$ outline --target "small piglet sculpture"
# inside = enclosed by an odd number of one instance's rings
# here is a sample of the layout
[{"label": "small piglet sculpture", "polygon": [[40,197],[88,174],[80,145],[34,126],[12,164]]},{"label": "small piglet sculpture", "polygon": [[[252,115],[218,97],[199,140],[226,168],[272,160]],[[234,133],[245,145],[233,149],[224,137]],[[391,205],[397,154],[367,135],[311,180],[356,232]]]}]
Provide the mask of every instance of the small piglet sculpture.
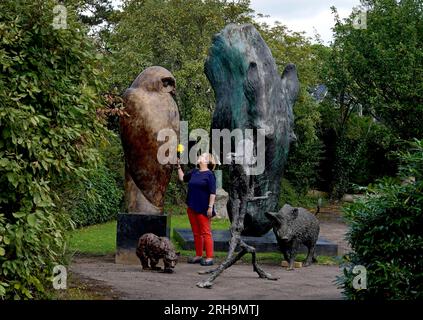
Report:
[{"label": "small piglet sculpture", "polygon": [[312,262],[316,262],[315,253],[315,249],[320,229],[318,220],[315,215],[303,208],[295,208],[287,204],[285,204],[279,212],[266,212],[266,216],[272,223],[274,232],[281,251],[285,259],[289,263],[287,270],[293,270],[294,268],[295,256],[301,244],[304,244],[308,249],[308,253],[304,265],[305,267],[311,265]]}]

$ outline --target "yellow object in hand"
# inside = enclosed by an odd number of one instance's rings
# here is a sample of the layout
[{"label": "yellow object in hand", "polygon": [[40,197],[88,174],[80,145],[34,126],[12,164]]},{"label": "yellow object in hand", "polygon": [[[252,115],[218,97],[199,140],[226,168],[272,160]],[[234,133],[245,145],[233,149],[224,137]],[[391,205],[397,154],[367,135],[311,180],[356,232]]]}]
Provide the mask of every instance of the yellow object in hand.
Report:
[{"label": "yellow object in hand", "polygon": [[179,153],[183,153],[184,149],[184,146],[182,144],[178,144],[177,148],[177,152]]}]

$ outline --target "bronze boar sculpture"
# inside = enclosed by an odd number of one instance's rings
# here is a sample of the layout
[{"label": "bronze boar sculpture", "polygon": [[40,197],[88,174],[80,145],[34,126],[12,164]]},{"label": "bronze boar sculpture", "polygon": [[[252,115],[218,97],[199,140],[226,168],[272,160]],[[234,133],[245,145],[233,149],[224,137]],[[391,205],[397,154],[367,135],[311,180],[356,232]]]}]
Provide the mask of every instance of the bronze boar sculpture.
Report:
[{"label": "bronze boar sculpture", "polygon": [[295,208],[286,203],[278,212],[265,212],[266,215],[272,223],[274,232],[280,249],[285,259],[288,263],[288,267],[287,270],[293,270],[294,268],[295,257],[300,246],[302,244],[306,246],[308,250],[304,265],[306,267],[317,261],[315,254],[316,244],[319,234],[320,229],[319,222],[315,215],[303,208]]},{"label": "bronze boar sculpture", "polygon": [[295,65],[289,64],[285,69],[281,77],[269,48],[254,26],[230,24],[214,37],[205,66],[205,73],[213,88],[216,99],[216,106],[212,121],[212,129],[242,129],[262,129],[265,133],[265,150],[261,156],[265,156],[263,173],[254,175],[246,171],[246,167],[234,160],[240,156],[233,147],[229,154],[222,154],[222,151],[212,151],[219,154],[219,159],[232,158],[228,165],[230,185],[229,190],[228,213],[231,220],[231,237],[228,254],[224,262],[216,268],[199,273],[211,275],[206,280],[198,282],[197,287],[210,288],[217,277],[225,270],[247,253],[252,253],[253,270],[262,278],[273,280],[277,279],[265,271],[257,264],[255,250],[241,239],[241,235],[252,236],[262,236],[272,229],[272,222],[266,216],[266,212],[277,212],[279,191],[285,162],[287,158],[290,142],[296,138],[293,132],[293,107],[299,91],[299,83]]},{"label": "bronze boar sculpture", "polygon": [[163,129],[172,129],[178,137],[180,121],[178,108],[173,98],[176,86],[175,77],[163,67],[155,66],[146,69],[135,79],[130,88],[127,89],[124,95],[125,110],[129,116],[120,118],[121,137],[125,158],[125,200],[127,212],[132,213],[143,213],[162,216],[165,191],[169,183],[173,167],[172,164],[160,164],[157,158],[158,151],[163,142],[158,141],[158,132]]}]

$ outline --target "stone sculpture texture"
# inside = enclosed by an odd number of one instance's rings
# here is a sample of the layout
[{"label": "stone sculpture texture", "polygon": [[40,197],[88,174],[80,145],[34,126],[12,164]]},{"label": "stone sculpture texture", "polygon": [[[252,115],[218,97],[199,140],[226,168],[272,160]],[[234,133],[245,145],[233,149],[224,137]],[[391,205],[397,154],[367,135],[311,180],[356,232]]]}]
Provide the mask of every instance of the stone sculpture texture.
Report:
[{"label": "stone sculpture texture", "polygon": [[156,215],[162,215],[165,192],[171,177],[172,169],[172,164],[161,165],[157,159],[158,149],[163,142],[158,141],[157,136],[161,129],[172,129],[178,136],[180,119],[178,108],[173,98],[176,88],[176,82],[174,77],[167,69],[157,66],[146,68],[135,80],[127,90],[124,95],[125,110],[129,116],[121,118],[120,123],[122,143],[125,157],[125,202],[128,213],[140,213]]},{"label": "stone sculpture texture", "polygon": [[[252,253],[254,269],[260,277],[275,280],[276,278],[264,271],[256,264],[255,249],[241,240],[241,235],[256,236],[263,235],[272,229],[272,223],[264,213],[277,210],[281,179],[290,144],[295,138],[293,130],[293,106],[299,91],[299,83],[295,65],[289,64],[285,69],[281,77],[269,48],[253,25],[236,25],[232,24],[227,26],[213,38],[213,43],[205,64],[205,73],[215,92],[216,106],[212,122],[212,129],[265,129],[265,171],[259,175],[248,175],[244,166],[233,162],[238,155],[231,153],[233,164],[229,166],[230,181],[228,211],[232,223],[231,230],[232,236],[227,258],[219,267],[202,273],[211,275],[207,280],[197,283],[198,287],[207,288],[212,286],[213,282],[222,271],[232,265],[246,253]],[[239,253],[234,252],[238,246],[242,249]],[[220,154],[221,159],[229,155]]]}]

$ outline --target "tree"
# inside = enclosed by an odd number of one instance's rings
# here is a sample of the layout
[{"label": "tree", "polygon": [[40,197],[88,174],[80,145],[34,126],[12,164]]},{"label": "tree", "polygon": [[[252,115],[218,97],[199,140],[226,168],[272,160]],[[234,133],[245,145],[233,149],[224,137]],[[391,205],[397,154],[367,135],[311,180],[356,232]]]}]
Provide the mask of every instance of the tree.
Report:
[{"label": "tree", "polygon": [[[0,297],[20,299],[43,297],[51,286],[51,279],[54,266],[62,263],[65,249],[65,232],[71,223],[68,215],[62,206],[62,193],[77,180],[83,180],[90,169],[95,167],[99,160],[97,148],[104,140],[107,132],[97,119],[96,110],[102,102],[99,96],[101,86],[98,67],[100,59],[83,26],[77,21],[74,3],[69,1],[66,7],[56,7],[56,1],[50,0],[0,1],[0,62],[2,69],[0,76],[0,287]],[[54,19],[64,10],[68,13],[66,21]],[[62,22],[59,26],[51,23]]]},{"label": "tree", "polygon": [[[354,23],[360,13],[354,12],[342,22],[335,8],[332,8],[335,17],[334,38],[330,51],[325,60],[322,77],[328,88],[329,94],[320,108],[325,117],[320,132],[326,147],[326,159],[323,163],[323,181],[326,181],[333,198],[338,198],[351,189],[351,182],[367,184],[373,178],[392,174],[396,164],[389,157],[389,153],[399,147],[396,139],[408,139],[421,136],[422,131],[417,119],[423,117],[422,92],[421,80],[423,74],[421,65],[422,25],[421,2],[409,0],[403,1],[380,0],[376,1],[361,1],[367,16],[365,29],[358,28]],[[367,178],[357,179],[358,171],[366,172]],[[380,165],[369,168],[376,159],[380,160]],[[382,137],[381,132],[387,133]]]},{"label": "tree", "polygon": [[111,17],[114,13],[114,9],[111,0],[81,0],[78,6],[79,17],[82,23],[86,24],[92,27],[99,26],[106,23],[107,25],[110,21]]},{"label": "tree", "polygon": [[120,11],[114,8],[112,0],[78,0],[76,6],[78,14],[79,20],[90,28],[90,33],[96,41],[97,44],[100,50],[107,52],[110,50],[110,37],[112,32],[120,18]]},{"label": "tree", "polygon": [[318,104],[310,95],[309,90],[322,82],[321,76],[321,68],[323,68],[323,61],[322,56],[327,55],[327,48],[320,43],[314,44],[302,33],[289,31],[287,27],[277,22],[273,27],[263,24],[257,25],[262,35],[272,52],[272,53],[281,74],[288,63],[294,63],[297,67],[300,83],[300,94],[294,107],[295,121],[295,126],[294,131],[297,137],[297,141],[291,145],[291,147],[286,168],[286,177],[299,193],[303,194],[307,192],[309,188],[315,186],[319,175],[318,167],[320,162],[323,146],[319,139],[317,132],[321,119]]},{"label": "tree", "polygon": [[160,0],[132,1],[128,0],[124,2],[121,18],[112,37],[112,45],[113,53],[111,62],[108,69],[111,88],[117,87],[119,92],[123,92],[143,69],[149,66],[158,65],[165,67],[173,73],[177,80],[177,97],[182,119],[190,121],[190,129],[194,128],[192,124],[207,129],[210,124],[210,116],[214,107],[212,90],[203,72],[205,59],[211,42],[212,36],[223,28],[226,23],[233,22],[243,23],[251,21],[249,4],[247,0],[232,1],[202,0],[172,0],[168,1]]},{"label": "tree", "polygon": [[[367,27],[363,29],[355,28],[353,22],[358,13],[352,13],[350,17],[343,22],[336,18],[333,47],[340,59],[338,65],[343,67],[343,78],[337,78],[343,83],[348,83],[348,96],[363,107],[366,113],[370,114],[387,125],[401,139],[421,138],[423,134],[423,129],[419,122],[423,117],[423,50],[423,3],[419,0],[363,0],[362,4],[367,13]],[[342,93],[341,86],[336,93]]]}]

